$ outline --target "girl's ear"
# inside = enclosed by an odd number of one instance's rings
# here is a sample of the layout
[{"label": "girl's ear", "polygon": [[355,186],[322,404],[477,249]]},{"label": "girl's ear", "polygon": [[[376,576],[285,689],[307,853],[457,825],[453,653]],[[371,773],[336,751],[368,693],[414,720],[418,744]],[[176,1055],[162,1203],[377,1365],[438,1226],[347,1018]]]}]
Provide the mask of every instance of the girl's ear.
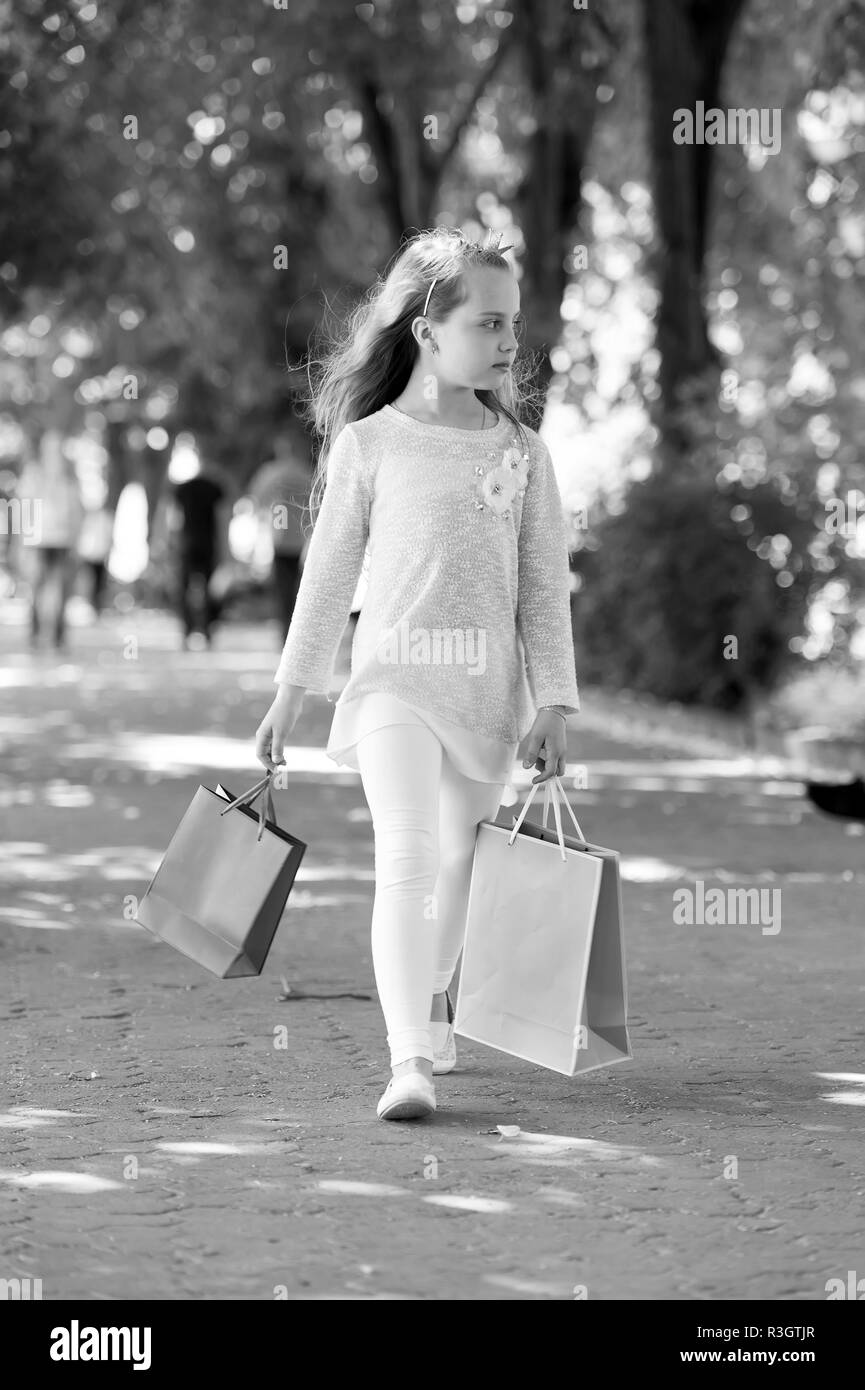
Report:
[{"label": "girl's ear", "polygon": [[413,320],[411,327],[412,334],[416,342],[421,349],[433,350],[434,333],[431,325],[425,317],[419,316]]},{"label": "girl's ear", "polygon": [[433,326],[426,318],[420,320],[421,326],[421,331],[419,340],[422,346],[436,352],[435,336]]}]

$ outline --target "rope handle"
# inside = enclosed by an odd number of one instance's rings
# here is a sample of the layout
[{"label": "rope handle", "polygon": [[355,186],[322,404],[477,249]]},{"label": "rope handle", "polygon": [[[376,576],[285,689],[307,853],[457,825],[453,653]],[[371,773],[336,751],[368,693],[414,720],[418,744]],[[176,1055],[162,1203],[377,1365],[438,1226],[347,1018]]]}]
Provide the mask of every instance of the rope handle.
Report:
[{"label": "rope handle", "polygon": [[[570,816],[580,841],[586,846],[588,842],[582,831],[559,777],[556,775],[545,784],[544,828],[547,826],[548,807],[552,794],[551,781],[554,781],[561,797],[562,802]],[[553,796],[554,813],[558,811],[558,802]]]},{"label": "rope handle", "polygon": [[262,838],[266,819],[278,827],[277,819],[272,794],[272,779],[274,770],[269,771],[261,781],[229,803],[220,813],[221,816],[238,806],[246,806],[251,808],[251,803],[256,800],[262,791],[266,792],[260,806],[258,841]]},{"label": "rope handle", "polygon": [[[552,795],[557,837],[562,860],[566,859],[559,801],[559,796],[567,808],[576,829],[580,840],[585,846],[587,842],[578,822],[558,776],[544,781],[545,791],[543,829],[547,829],[549,806]],[[508,844],[513,845],[516,836],[529,807],[541,783],[534,783],[509,836]],[[555,783],[554,789],[551,784]],[[558,796],[554,794],[557,790]]]}]

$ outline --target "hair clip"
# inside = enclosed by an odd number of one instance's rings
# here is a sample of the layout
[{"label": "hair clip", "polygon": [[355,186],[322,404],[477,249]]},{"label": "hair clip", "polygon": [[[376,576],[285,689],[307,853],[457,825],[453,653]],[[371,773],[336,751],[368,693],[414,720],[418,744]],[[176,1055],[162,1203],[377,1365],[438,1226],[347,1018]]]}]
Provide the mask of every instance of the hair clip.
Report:
[{"label": "hair clip", "polygon": [[[503,234],[502,232],[495,232],[489,228],[487,241],[486,250],[493,250],[502,255],[506,251],[513,249],[514,244],[510,244],[506,246],[501,245]],[[494,244],[493,237],[497,238]]]},{"label": "hair clip", "polygon": [[[500,254],[512,249],[514,244],[503,246],[501,244],[503,234],[489,229],[486,247],[481,248],[480,244],[471,240],[459,229],[453,229],[461,245],[477,252],[483,250],[494,250]],[[433,291],[440,277],[434,277],[428,291],[421,316],[426,316]],[[493,238],[497,239],[495,245]]]}]

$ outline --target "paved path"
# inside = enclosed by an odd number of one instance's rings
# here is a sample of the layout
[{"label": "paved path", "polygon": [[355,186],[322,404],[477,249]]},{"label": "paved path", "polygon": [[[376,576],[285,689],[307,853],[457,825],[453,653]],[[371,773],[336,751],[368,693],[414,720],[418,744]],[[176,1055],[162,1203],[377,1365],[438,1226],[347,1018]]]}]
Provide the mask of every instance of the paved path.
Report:
[{"label": "paved path", "polygon": [[[172,624],[148,615],[73,630],[69,656],[26,655],[21,625],[0,629],[0,953],[4,1099],[0,1103],[0,1278],[41,1277],[44,1298],[273,1299],[824,1299],[826,1279],[865,1272],[862,1238],[864,1090],[862,836],[815,815],[779,765],[696,758],[687,748],[609,738],[597,701],[571,739],[570,760],[588,768],[588,790],[573,793],[585,829],[622,853],[633,1061],[574,1081],[458,1039],[460,1070],[438,1081],[439,1112],[430,1123],[382,1125],[373,1110],[389,1073],[367,939],[373,891],[371,827],[359,779],[323,758],[330,706],[310,696],[291,751],[293,791],[280,794],[280,816],[310,847],[262,978],[220,983],[124,918],[131,895],[141,895],[199,780],[240,790],[258,780],[251,736],[271,697],[276,638],[266,626],[223,629],[212,652],[179,653]],[[782,930],[766,935],[758,925],[688,926],[673,922],[673,891],[701,879],[709,886],[781,889]],[[279,1000],[282,979],[311,992],[368,992],[366,999]],[[273,1047],[278,1026],[288,1029],[288,1048]]]}]

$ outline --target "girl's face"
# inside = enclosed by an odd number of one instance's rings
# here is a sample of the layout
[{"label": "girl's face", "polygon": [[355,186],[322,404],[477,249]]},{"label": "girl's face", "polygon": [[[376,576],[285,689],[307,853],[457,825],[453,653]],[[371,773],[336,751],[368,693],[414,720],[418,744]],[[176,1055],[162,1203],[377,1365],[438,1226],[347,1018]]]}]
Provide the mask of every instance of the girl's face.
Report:
[{"label": "girl's face", "polygon": [[431,323],[432,335],[438,347],[433,359],[437,375],[448,384],[475,389],[495,389],[506,380],[518,347],[516,333],[521,323],[519,286],[515,277],[508,269],[475,267],[463,271],[467,297],[443,322]]}]

